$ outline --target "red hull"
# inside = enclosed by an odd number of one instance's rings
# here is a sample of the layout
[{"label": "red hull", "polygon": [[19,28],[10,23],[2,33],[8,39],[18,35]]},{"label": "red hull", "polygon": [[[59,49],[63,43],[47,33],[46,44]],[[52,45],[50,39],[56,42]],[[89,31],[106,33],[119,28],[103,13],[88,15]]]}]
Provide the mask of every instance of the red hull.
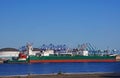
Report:
[{"label": "red hull", "polygon": [[101,60],[93,60],[83,59],[85,60],[81,59],[83,60],[31,60],[28,62],[33,63],[63,63],[76,62],[116,62],[116,60],[114,59],[109,59],[105,60],[107,59],[103,60],[105,59]]}]

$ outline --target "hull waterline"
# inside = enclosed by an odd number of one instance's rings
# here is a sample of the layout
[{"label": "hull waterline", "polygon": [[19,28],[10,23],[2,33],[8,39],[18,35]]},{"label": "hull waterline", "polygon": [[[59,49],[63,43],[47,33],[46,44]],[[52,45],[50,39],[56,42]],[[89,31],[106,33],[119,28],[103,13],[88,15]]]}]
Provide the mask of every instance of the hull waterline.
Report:
[{"label": "hull waterline", "polygon": [[117,61],[113,59],[103,60],[91,60],[85,59],[83,60],[31,60],[28,62],[33,63],[67,63],[74,62],[72,63],[83,62],[115,62]]}]

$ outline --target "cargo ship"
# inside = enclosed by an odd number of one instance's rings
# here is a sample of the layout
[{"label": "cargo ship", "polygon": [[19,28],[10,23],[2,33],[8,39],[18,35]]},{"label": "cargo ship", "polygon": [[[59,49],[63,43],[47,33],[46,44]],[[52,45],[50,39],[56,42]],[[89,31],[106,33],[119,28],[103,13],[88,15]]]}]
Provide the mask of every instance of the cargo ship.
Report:
[{"label": "cargo ship", "polygon": [[29,44],[25,47],[27,47],[27,53],[21,52],[20,53],[18,57],[19,58],[12,58],[14,59],[4,61],[4,63],[61,63],[76,62],[119,62],[120,60],[120,56],[118,55],[113,56],[107,55],[100,55],[102,56],[98,55],[100,56],[96,55],[89,55],[89,51],[85,50],[79,52],[81,53],[75,53],[77,54],[70,52],[65,52],[63,53],[55,52],[52,50],[48,50],[42,51],[33,55],[32,50],[33,50],[32,45]]}]

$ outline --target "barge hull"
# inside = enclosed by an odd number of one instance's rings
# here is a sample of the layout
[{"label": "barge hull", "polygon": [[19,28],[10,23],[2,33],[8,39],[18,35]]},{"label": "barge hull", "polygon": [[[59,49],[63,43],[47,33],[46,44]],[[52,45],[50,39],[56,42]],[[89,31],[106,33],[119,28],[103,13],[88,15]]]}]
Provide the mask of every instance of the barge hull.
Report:
[{"label": "barge hull", "polygon": [[83,59],[85,60],[81,59],[83,60],[31,60],[28,62],[33,63],[67,63],[74,62],[72,63],[83,62],[118,62],[114,59],[110,59],[104,60],[106,59],[100,60],[93,60]]}]

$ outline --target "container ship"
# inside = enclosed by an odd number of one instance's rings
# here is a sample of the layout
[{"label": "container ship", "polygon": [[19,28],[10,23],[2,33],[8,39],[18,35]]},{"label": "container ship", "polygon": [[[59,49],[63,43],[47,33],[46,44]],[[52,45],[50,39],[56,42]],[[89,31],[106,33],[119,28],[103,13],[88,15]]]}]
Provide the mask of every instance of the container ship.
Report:
[{"label": "container ship", "polygon": [[83,50],[75,52],[68,52],[70,51],[62,52],[57,52],[53,50],[45,50],[38,52],[40,53],[33,54],[33,49],[31,44],[27,44],[27,46],[26,53],[22,52],[20,52],[18,57],[16,58],[12,58],[11,60],[7,60],[3,62],[6,63],[62,63],[77,62],[119,62],[120,60],[120,56],[118,55],[89,55],[89,51],[85,50]]}]

